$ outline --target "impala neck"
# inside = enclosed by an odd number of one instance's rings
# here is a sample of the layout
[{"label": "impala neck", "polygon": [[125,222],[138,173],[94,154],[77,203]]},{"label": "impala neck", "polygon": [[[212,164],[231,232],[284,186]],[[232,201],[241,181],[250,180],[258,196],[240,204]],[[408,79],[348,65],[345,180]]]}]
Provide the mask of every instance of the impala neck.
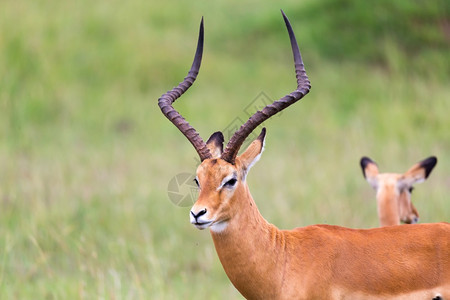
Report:
[{"label": "impala neck", "polygon": [[261,298],[264,296],[272,295],[268,298],[275,298],[279,293],[283,279],[283,274],[285,263],[285,238],[283,232],[265,220],[260,213],[250,193],[246,184],[243,184],[242,191],[235,193],[241,199],[233,199],[239,204],[239,210],[228,223],[227,227],[221,232],[210,231],[220,260],[226,273],[233,284],[246,298]]},{"label": "impala neck", "polygon": [[[381,190],[377,196],[377,203],[380,226],[387,226],[398,225],[400,224],[398,211],[399,209],[398,205],[398,200],[391,197],[396,192],[390,193],[387,191]],[[398,198],[398,194],[394,196]]]}]

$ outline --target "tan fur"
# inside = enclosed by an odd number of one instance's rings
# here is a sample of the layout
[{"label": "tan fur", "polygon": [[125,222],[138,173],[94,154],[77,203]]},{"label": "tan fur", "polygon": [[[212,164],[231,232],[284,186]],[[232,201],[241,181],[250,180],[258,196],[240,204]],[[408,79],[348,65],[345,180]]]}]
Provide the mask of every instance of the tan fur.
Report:
[{"label": "tan fur", "polygon": [[[262,152],[263,140],[257,140],[239,157],[233,165],[219,158],[204,160],[197,170],[197,175],[200,185],[200,196],[191,211],[195,214],[207,208],[207,213],[197,220],[211,221],[210,230],[218,256],[229,279],[242,295],[248,299],[390,299],[431,299],[439,294],[450,299],[450,224],[446,223],[395,226],[364,230],[350,229],[336,226],[316,225],[290,230],[280,230],[262,217],[249,191],[246,181],[246,166]],[[229,178],[237,173],[237,182],[234,188],[225,187],[219,188],[225,179]],[[226,224],[221,227],[217,232],[214,228],[218,224]]]},{"label": "tan fur", "polygon": [[387,226],[398,225],[402,222],[407,224],[416,223],[419,217],[419,213],[411,201],[411,190],[414,183],[421,182],[426,179],[425,170],[419,163],[415,164],[406,172],[402,174],[394,173],[379,173],[377,165],[373,162],[369,162],[363,170],[365,176],[367,180],[376,191],[377,205],[380,226]]}]

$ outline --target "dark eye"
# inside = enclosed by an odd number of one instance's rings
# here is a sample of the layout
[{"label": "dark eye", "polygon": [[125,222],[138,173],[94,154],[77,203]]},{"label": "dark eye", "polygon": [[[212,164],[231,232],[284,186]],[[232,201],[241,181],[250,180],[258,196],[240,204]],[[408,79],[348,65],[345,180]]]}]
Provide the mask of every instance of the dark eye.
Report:
[{"label": "dark eye", "polygon": [[411,194],[414,189],[414,187],[409,187],[408,189]]},{"label": "dark eye", "polygon": [[224,184],[224,186],[231,187],[232,187],[236,184],[237,180],[236,178],[233,178],[229,180]]},{"label": "dark eye", "polygon": [[197,179],[195,177],[194,180],[193,180],[195,184],[199,187],[199,183]]}]

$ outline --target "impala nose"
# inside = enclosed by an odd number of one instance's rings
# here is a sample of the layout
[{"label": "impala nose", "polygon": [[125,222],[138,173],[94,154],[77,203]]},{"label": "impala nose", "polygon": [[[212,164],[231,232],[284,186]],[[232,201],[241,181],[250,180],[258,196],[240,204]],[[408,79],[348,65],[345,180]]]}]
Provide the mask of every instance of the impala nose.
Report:
[{"label": "impala nose", "polygon": [[196,222],[198,217],[199,218],[201,216],[206,214],[207,210],[206,208],[200,211],[196,214],[192,211],[190,212],[192,216],[195,220]]},{"label": "impala nose", "polygon": [[195,213],[193,209],[190,212],[190,223],[192,224],[198,229],[202,230],[210,226],[213,222],[213,220],[208,219],[207,213],[207,209],[205,208]]}]

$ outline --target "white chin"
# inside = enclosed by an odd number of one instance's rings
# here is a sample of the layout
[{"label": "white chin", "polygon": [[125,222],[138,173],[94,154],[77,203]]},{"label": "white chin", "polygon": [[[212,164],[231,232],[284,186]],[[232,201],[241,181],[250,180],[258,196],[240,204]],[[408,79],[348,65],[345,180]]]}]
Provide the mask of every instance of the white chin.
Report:
[{"label": "white chin", "polygon": [[210,228],[212,232],[218,233],[224,231],[227,227],[228,223],[225,221],[221,221],[223,222],[220,222],[212,224]]},{"label": "white chin", "polygon": [[194,225],[197,229],[202,230],[203,230],[209,227],[211,225],[209,224],[206,224],[202,225]]}]

